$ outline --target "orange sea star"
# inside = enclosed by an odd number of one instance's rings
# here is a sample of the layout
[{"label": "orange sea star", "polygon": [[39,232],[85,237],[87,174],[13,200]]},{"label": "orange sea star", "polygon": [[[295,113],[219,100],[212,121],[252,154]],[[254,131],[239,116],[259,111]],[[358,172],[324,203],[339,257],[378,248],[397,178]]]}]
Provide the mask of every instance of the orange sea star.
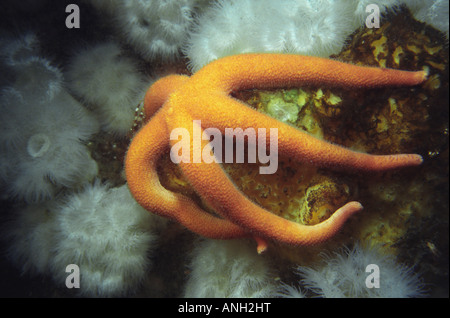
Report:
[{"label": "orange sea star", "polygon": [[[341,207],[328,220],[313,226],[301,225],[275,215],[252,202],[238,190],[218,163],[207,163],[179,162],[181,170],[196,191],[221,217],[210,214],[198,207],[191,199],[166,189],[160,184],[156,169],[157,162],[161,155],[178,141],[169,139],[170,131],[182,127],[190,133],[190,160],[197,148],[212,150],[207,142],[196,143],[193,139],[194,129],[218,128],[223,134],[226,128],[239,127],[243,129],[278,128],[278,153],[294,159],[333,169],[359,171],[379,171],[422,164],[422,157],[416,154],[374,155],[356,152],[318,139],[253,109],[230,96],[230,92],[254,88],[277,88],[298,87],[304,84],[335,86],[347,88],[372,88],[390,86],[410,86],[422,83],[427,78],[424,71],[415,72],[357,66],[322,58],[283,54],[243,54],[228,57],[212,62],[190,77],[181,75],[170,75],[159,80],[150,87],[145,96],[144,111],[147,123],[134,137],[128,150],[125,163],[128,185],[135,199],[147,210],[178,221],[192,231],[209,238],[227,239],[250,236],[257,240],[259,253],[266,248],[266,240],[274,240],[290,244],[307,245],[322,242],[335,234],[349,217],[363,208],[359,202],[350,202]],[[195,120],[201,120],[201,127],[195,127]]]}]

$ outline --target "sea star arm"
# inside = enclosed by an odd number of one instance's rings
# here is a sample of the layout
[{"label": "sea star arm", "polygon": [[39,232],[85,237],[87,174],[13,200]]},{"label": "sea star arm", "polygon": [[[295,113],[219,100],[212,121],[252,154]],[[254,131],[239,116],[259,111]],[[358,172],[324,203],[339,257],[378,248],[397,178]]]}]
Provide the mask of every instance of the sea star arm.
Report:
[{"label": "sea star arm", "polygon": [[125,163],[127,180],[131,192],[138,203],[149,211],[175,220],[194,232],[206,237],[220,239],[225,239],[245,237],[249,236],[245,230],[227,220],[216,217],[199,208],[192,200],[180,194],[174,193],[164,188],[160,183],[156,168],[157,162],[163,153],[167,151],[169,142],[168,136],[169,136],[164,119],[163,112],[159,111],[138,133],[134,138],[128,150]]},{"label": "sea star arm", "polygon": [[413,86],[421,83],[426,79],[427,75],[425,71],[405,71],[375,67],[359,66],[324,58],[291,54],[267,54],[249,53],[225,57],[214,61],[204,67],[192,76],[193,82],[197,82],[200,87],[211,87],[228,93],[234,90],[242,90],[256,88],[277,88],[298,87],[305,85],[316,85],[355,88],[373,88],[391,86]]},{"label": "sea star arm", "polygon": [[203,128],[214,127],[220,129],[224,134],[225,128],[232,127],[239,127],[243,129],[252,128],[257,132],[259,128],[266,128],[266,134],[269,134],[270,128],[278,128],[278,152],[286,157],[292,158],[301,162],[306,162],[311,164],[338,170],[381,171],[403,167],[420,165],[423,161],[421,155],[415,154],[373,155],[355,151],[316,138],[303,131],[289,125],[281,122],[265,114],[260,113],[241,102],[224,94],[217,93],[204,99],[196,105],[203,104],[207,105],[212,100],[214,104],[214,110],[208,107],[201,107],[203,112],[202,121]]},{"label": "sea star arm", "polygon": [[322,58],[284,54],[241,54],[223,58],[209,64],[192,76],[190,81],[181,87],[179,93],[171,98],[171,103],[182,105],[194,119],[203,119],[202,125],[219,128],[223,132],[227,127],[256,128],[278,128],[279,152],[323,167],[331,167],[335,169],[384,170],[400,167],[418,165],[422,163],[422,156],[415,154],[405,154],[378,156],[352,151],[315,138],[308,134],[258,112],[229,96],[230,91],[243,89],[256,88],[298,87],[304,84],[338,86],[346,88],[372,88],[388,86],[408,86],[420,84],[426,79],[426,71],[408,71],[358,66]]},{"label": "sea star arm", "polygon": [[[296,223],[275,215],[252,202],[238,190],[218,163],[205,164],[201,163],[188,163],[180,162],[179,164],[184,174],[200,196],[210,205],[214,208],[217,213],[239,225],[245,228],[254,236],[272,239],[289,244],[300,245],[310,245],[319,243],[336,234],[349,217],[363,208],[359,202],[350,202],[339,209],[327,220],[317,225],[309,226]],[[187,114],[179,113],[171,117],[175,124],[188,130],[193,137],[193,131],[192,121]],[[207,141],[202,141],[201,148],[205,151],[212,151]],[[191,142],[191,147],[195,143]]]},{"label": "sea star arm", "polygon": [[186,83],[191,77],[184,75],[172,74],[159,79],[150,86],[145,95],[144,100],[144,114],[147,121],[152,116],[159,110],[168,99],[170,95]]},{"label": "sea star arm", "polygon": [[[156,115],[152,122],[144,127],[134,139],[127,154],[126,168],[128,182],[134,196],[139,203],[148,210],[168,218],[176,220],[187,228],[196,233],[210,238],[221,239],[238,238],[251,236],[245,230],[226,220],[214,217],[197,206],[188,198],[167,190],[160,184],[156,169],[156,163],[163,152],[162,148],[168,145],[167,129],[161,115]],[[173,92],[186,83],[189,77],[184,75],[169,75],[153,83],[146,93],[144,100],[144,113],[147,120],[157,112]],[[257,244],[258,253],[264,252],[267,248],[267,241],[260,237],[253,236]]]}]

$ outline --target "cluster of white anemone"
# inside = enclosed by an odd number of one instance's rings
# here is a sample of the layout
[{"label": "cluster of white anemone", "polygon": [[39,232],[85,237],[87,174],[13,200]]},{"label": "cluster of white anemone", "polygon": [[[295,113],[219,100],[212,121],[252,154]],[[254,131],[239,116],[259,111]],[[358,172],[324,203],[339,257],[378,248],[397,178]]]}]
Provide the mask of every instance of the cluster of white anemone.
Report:
[{"label": "cluster of white anemone", "polygon": [[[150,258],[158,230],[164,224],[137,204],[130,194],[126,185],[119,188],[111,188],[98,182],[92,183],[98,172],[97,163],[91,158],[87,143],[99,129],[97,118],[66,91],[62,72],[47,60],[39,56],[39,43],[35,35],[30,34],[17,39],[11,39],[0,44],[1,64],[6,79],[2,84],[0,102],[0,181],[3,195],[2,199],[11,199],[16,205],[10,215],[11,219],[2,230],[2,236],[9,248],[8,255],[24,272],[51,276],[57,286],[64,286],[67,275],[65,269],[68,264],[76,264],[80,267],[81,287],[75,294],[89,296],[116,296],[131,293],[139,286],[151,264]],[[85,74],[78,69],[71,84],[78,80],[85,81],[94,88],[86,99],[97,104],[107,103],[101,89],[105,73],[109,67],[116,65],[115,75],[130,79],[127,87],[142,85],[142,79],[134,73],[135,65],[126,59],[121,59],[116,44],[106,44],[93,49],[87,56],[98,58],[77,66],[81,68],[89,66]],[[111,93],[130,96],[135,94],[110,85]],[[131,110],[125,105],[125,110],[115,109],[111,111],[124,118]],[[102,67],[100,55],[107,55],[108,48],[112,51],[105,67]],[[130,127],[131,123],[122,126],[109,118],[110,127]],[[93,71],[96,62],[100,72]],[[119,102],[126,104],[128,100],[122,98]]]},{"label": "cluster of white anemone", "polygon": [[3,66],[11,80],[1,89],[0,106],[1,115],[0,120],[0,183],[9,196],[29,202],[37,202],[52,198],[60,188],[74,188],[94,178],[97,173],[97,164],[91,157],[85,143],[98,129],[98,124],[95,118],[64,89],[62,73],[47,60],[39,56],[37,38],[31,34],[21,38],[4,42],[0,50],[4,62]]},{"label": "cluster of white anemone", "polygon": [[[385,254],[377,247],[368,248],[357,244],[351,249],[344,247],[332,254],[323,253],[321,262],[313,267],[303,266],[298,266],[296,270],[302,286],[314,296],[328,298],[398,298],[423,297],[426,293],[425,287],[419,275],[415,273],[413,268],[398,263],[394,256]],[[279,296],[292,298],[305,297],[305,294],[300,287],[282,284],[279,292]]]},{"label": "cluster of white anemone", "polygon": [[143,98],[146,89],[149,85],[149,81],[138,70],[138,63],[133,59],[124,55],[120,47],[117,43],[111,41],[100,43],[77,52],[71,59],[65,73],[70,91],[93,111],[97,116],[103,130],[119,136],[125,136],[130,130],[134,121],[135,109]]},{"label": "cluster of white anemone", "polygon": [[255,246],[252,246],[246,242],[236,240],[232,241],[209,240],[205,240],[198,243],[191,255],[192,259],[190,264],[191,272],[184,290],[184,297],[193,298],[255,298],[270,297],[275,294],[277,286],[274,275],[268,260],[263,256],[256,253]]},{"label": "cluster of white anemone", "polygon": [[80,288],[68,291],[75,295],[95,297],[107,297],[127,295],[134,292],[144,280],[147,272],[151,266],[151,256],[157,240],[157,232],[164,227],[165,221],[142,208],[132,197],[126,184],[115,189],[96,181],[93,185],[88,185],[81,191],[73,193],[60,202],[51,201],[15,210],[15,217],[3,234],[10,243],[7,256],[21,268],[24,273],[31,273],[51,276],[56,286],[66,291],[66,279],[68,275],[65,268],[70,264],[76,264],[80,270]]},{"label": "cluster of white anemone", "polygon": [[124,42],[129,44],[145,59],[152,60],[156,58],[161,58],[165,60],[172,60],[180,56],[180,48],[184,45],[189,32],[192,26],[195,17],[201,9],[207,6],[211,0],[171,0],[167,1],[153,0],[142,1],[136,0],[95,0],[90,2],[93,6],[113,19],[117,25],[116,31],[119,36]]}]

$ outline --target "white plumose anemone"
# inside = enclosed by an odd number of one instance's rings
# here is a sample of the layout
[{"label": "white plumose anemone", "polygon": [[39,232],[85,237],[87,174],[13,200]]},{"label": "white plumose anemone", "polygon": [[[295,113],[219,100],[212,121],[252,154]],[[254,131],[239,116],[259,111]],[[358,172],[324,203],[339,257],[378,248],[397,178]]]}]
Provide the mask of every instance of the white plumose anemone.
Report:
[{"label": "white plumose anemone", "polygon": [[55,279],[58,284],[64,284],[66,275],[65,268],[68,264],[76,264],[80,267],[81,285],[80,294],[88,296],[120,296],[136,290],[150,266],[150,257],[157,238],[156,231],[165,224],[159,217],[149,213],[139,205],[132,197],[126,184],[118,188],[110,188],[97,182],[93,185],[85,188],[82,192],[72,195],[61,208],[56,217],[57,231],[54,238],[55,252],[51,264]]},{"label": "white plumose anemone", "polygon": [[130,46],[146,60],[152,60],[158,58],[163,60],[170,61],[179,57],[181,48],[185,42],[193,22],[195,16],[200,10],[208,5],[213,0],[148,0],[144,1],[136,0],[93,0],[88,2],[101,12],[102,16],[116,25],[116,32],[121,39]]},{"label": "white plumose anemone", "polygon": [[12,214],[12,219],[2,231],[3,239],[6,239],[9,246],[8,257],[26,273],[46,275],[52,277],[56,285],[64,289],[67,276],[66,267],[70,264],[76,264],[80,270],[80,288],[74,291],[77,295],[95,297],[109,297],[127,295],[137,290],[146,273],[151,267],[151,255],[160,230],[164,228],[166,221],[159,217],[149,213],[137,204],[126,185],[116,188],[111,188],[96,181],[93,185],[86,186],[83,191],[73,193],[65,199],[63,203],[51,201],[40,205],[31,205]]},{"label": "white plumose anemone", "polygon": [[120,2],[115,14],[119,27],[119,31],[123,39],[127,42],[146,59],[152,59],[159,57],[165,60],[172,60],[179,56],[180,49],[185,42],[189,31],[193,22],[193,16],[197,6],[202,5],[208,1],[202,0],[168,0],[164,1],[154,0],[144,1],[130,0],[132,1],[125,0]]},{"label": "white plumose anemone", "polygon": [[3,115],[0,120],[0,147],[3,156],[0,160],[5,167],[2,178],[8,193],[16,198],[23,199],[29,202],[36,202],[51,198],[60,187],[75,187],[93,178],[97,173],[97,164],[90,156],[89,150],[82,142],[87,140],[99,128],[95,118],[69,95],[63,91],[42,101],[26,91],[20,92],[14,89],[8,89],[3,91],[0,108]]},{"label": "white plumose anemone", "polygon": [[184,297],[205,298],[203,297],[236,298],[247,298],[270,297],[275,293],[275,287],[268,261],[262,256],[257,254],[255,248],[251,246],[244,241],[234,240],[230,241],[212,240],[204,240],[199,243],[193,252],[190,267],[192,271],[185,288]]},{"label": "white plumose anemone", "polygon": [[[341,298],[345,297],[354,298],[368,297],[395,298],[419,297],[424,295],[424,286],[418,274],[414,273],[413,268],[398,264],[392,256],[388,255],[383,255],[381,251],[375,248],[364,248],[359,245],[355,245],[353,249],[342,248],[341,251],[330,254],[323,254],[321,263],[313,267],[298,266],[296,270],[300,277],[304,287],[319,296],[327,298]],[[283,293],[287,296],[292,296],[290,292],[298,290],[291,287],[291,289],[285,289]],[[375,279],[379,281],[379,286],[375,285]],[[368,277],[373,273],[380,276]],[[377,269],[367,266],[372,266],[377,265]]]},{"label": "white plumose anemone", "polygon": [[97,173],[97,164],[90,156],[89,149],[82,143],[89,139],[98,129],[98,124],[95,118],[85,108],[72,98],[62,87],[62,74],[46,60],[35,56],[27,57],[22,56],[15,60],[15,80],[2,90],[2,94],[0,98],[0,147],[1,155],[0,162],[3,186],[11,196],[31,202],[43,201],[52,197],[56,191],[62,187],[76,187],[81,184],[92,179]]},{"label": "white plumose anemone", "polygon": [[136,107],[143,98],[147,87],[149,84],[139,72],[135,61],[130,58],[123,56],[120,47],[114,42],[100,43],[93,47],[81,51],[73,57],[65,74],[68,80],[69,89],[95,112],[101,123],[103,130],[122,136],[129,132],[132,126]]},{"label": "white plumose anemone", "polygon": [[285,0],[281,1],[261,0],[220,0],[216,4],[205,10],[204,14],[199,18],[192,32],[184,51],[189,59],[192,70],[196,71],[211,61],[228,55],[251,52],[278,52],[320,56],[326,56],[339,52],[348,36],[356,29],[354,15],[355,6],[353,1],[329,1]]}]

